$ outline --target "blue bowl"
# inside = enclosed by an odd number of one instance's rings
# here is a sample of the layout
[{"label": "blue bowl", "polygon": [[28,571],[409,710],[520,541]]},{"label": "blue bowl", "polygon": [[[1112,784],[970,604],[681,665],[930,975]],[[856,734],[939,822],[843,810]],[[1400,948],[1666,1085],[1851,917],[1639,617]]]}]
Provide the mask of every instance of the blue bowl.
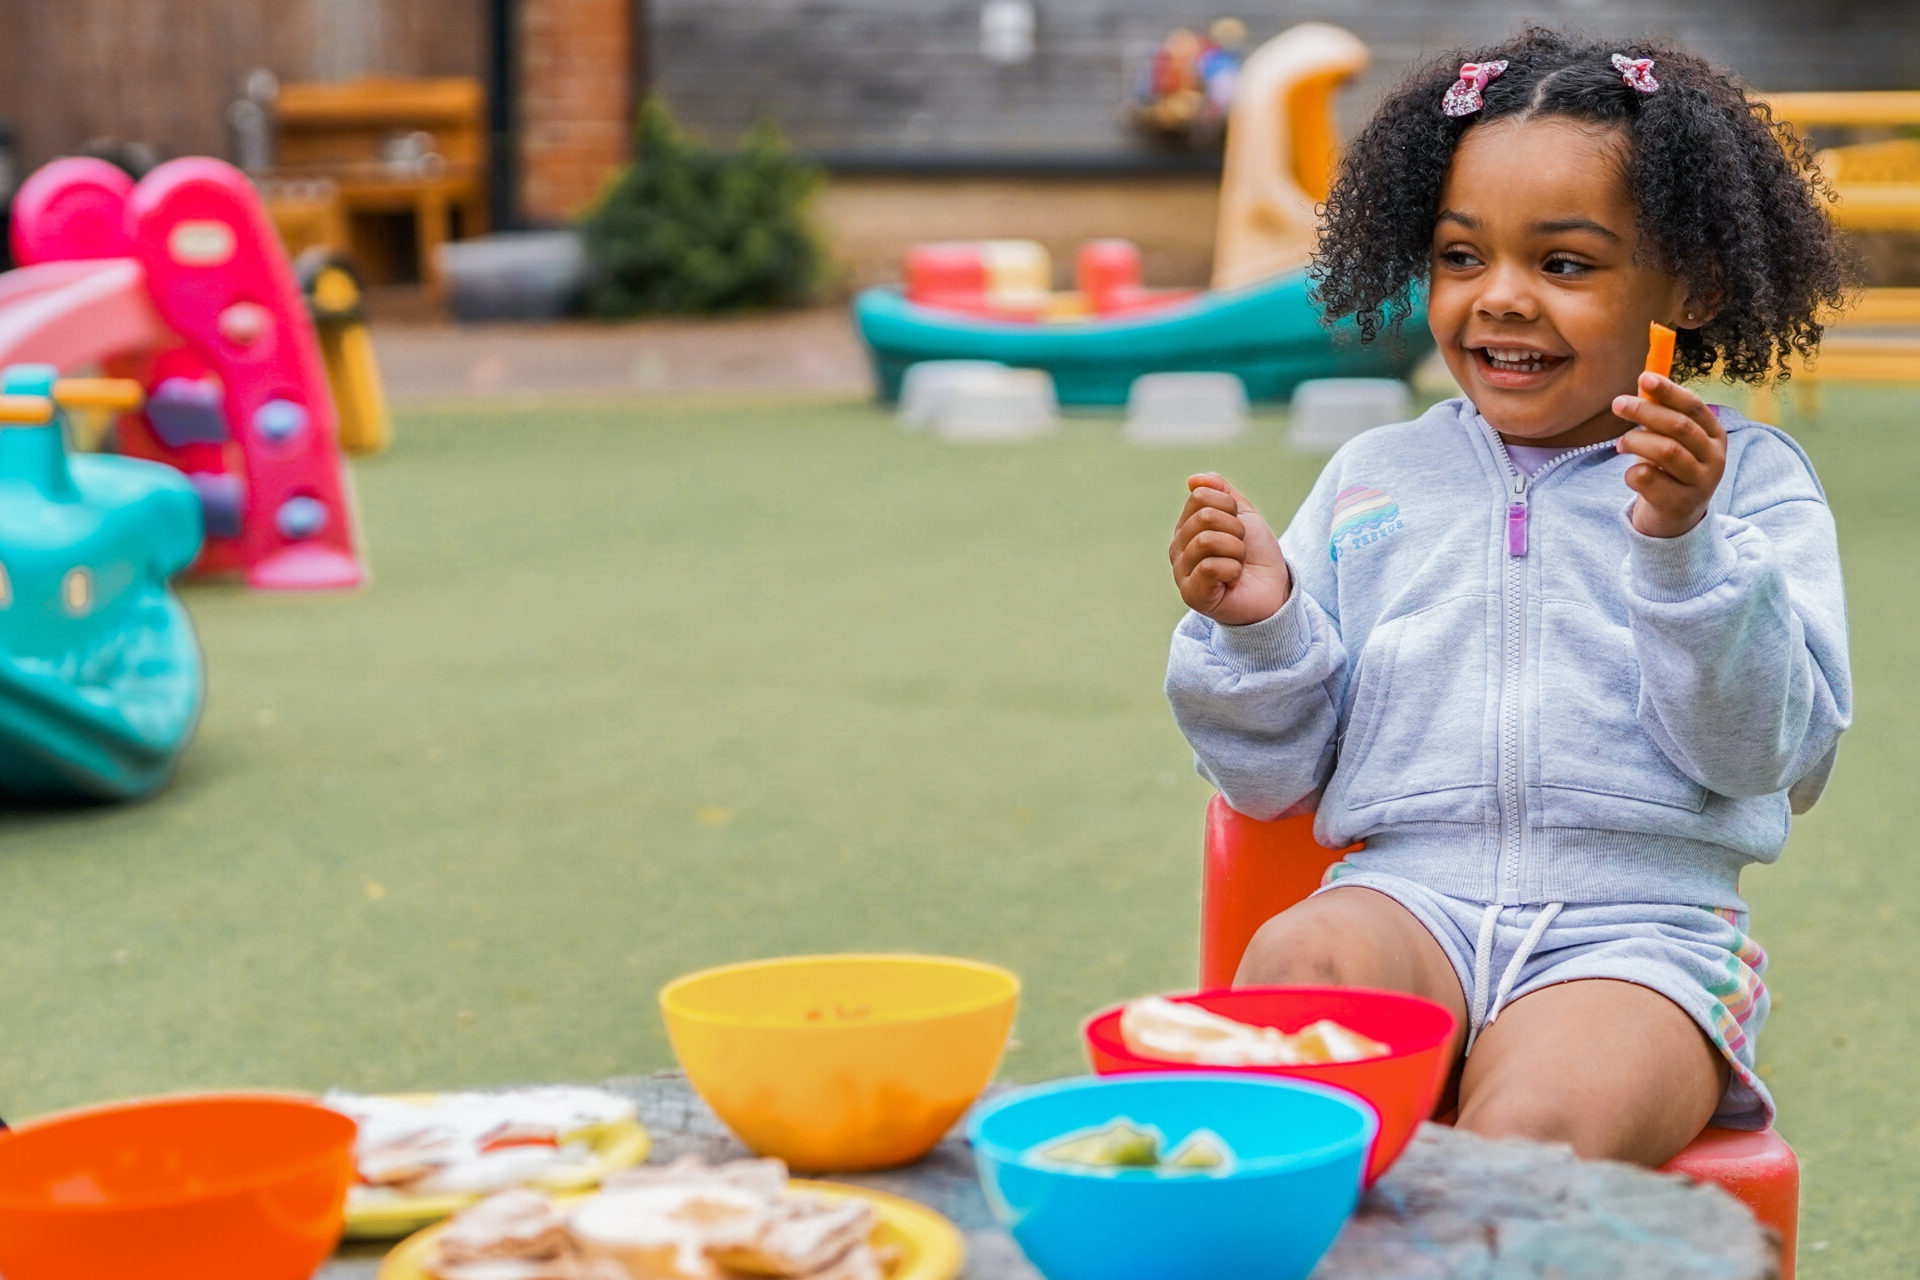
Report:
[{"label": "blue bowl", "polygon": [[[992,1210],[1046,1280],[1304,1280],[1353,1211],[1379,1120],[1370,1105],[1345,1091],[1294,1079],[1199,1072],[1171,1072],[1063,1080],[1027,1089],[979,1107],[968,1122],[980,1178]],[[1091,1170],[1050,1161],[1039,1152],[1070,1133],[1101,1127],[1120,1117],[1158,1130],[1169,1147],[1199,1129],[1219,1135],[1236,1157],[1223,1171],[1167,1174],[1148,1170]]]}]

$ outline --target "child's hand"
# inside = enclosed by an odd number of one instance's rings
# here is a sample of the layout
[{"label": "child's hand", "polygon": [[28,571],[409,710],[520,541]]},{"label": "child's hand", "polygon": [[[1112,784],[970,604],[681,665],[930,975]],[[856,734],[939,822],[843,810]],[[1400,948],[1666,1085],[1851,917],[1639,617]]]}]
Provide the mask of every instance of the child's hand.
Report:
[{"label": "child's hand", "polygon": [[1173,574],[1183,600],[1192,610],[1228,626],[1264,621],[1286,604],[1291,588],[1290,576],[1276,537],[1266,520],[1223,477],[1208,472],[1188,478],[1189,493],[1168,552]]},{"label": "child's hand", "polygon": [[1616,441],[1617,450],[1643,458],[1626,472],[1626,484],[1640,496],[1631,511],[1632,526],[1646,537],[1676,537],[1692,529],[1703,517],[1726,467],[1726,433],[1711,410],[1698,396],[1659,374],[1641,373],[1638,383],[1639,395],[1616,396],[1612,412],[1645,430],[1630,430]]}]

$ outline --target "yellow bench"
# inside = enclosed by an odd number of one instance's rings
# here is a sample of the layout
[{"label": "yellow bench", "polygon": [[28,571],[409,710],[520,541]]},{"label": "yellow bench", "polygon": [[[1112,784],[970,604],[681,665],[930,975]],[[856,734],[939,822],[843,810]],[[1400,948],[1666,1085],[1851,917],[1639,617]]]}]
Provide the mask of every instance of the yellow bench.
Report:
[{"label": "yellow bench", "polygon": [[[1818,384],[1828,380],[1879,383],[1920,383],[1920,288],[1865,289],[1847,312],[1833,317],[1813,365],[1794,364],[1791,383],[1799,411],[1809,415],[1817,410]],[[1920,231],[1920,139],[1896,139],[1832,147],[1819,152],[1816,163],[1838,197],[1833,213],[1836,224],[1851,231]],[[1776,118],[1787,120],[1801,130],[1822,127],[1879,128],[1920,125],[1920,91],[1782,93],[1768,99]],[[1757,419],[1772,420],[1779,408],[1777,387],[1757,388],[1749,397],[1748,413]]]}]

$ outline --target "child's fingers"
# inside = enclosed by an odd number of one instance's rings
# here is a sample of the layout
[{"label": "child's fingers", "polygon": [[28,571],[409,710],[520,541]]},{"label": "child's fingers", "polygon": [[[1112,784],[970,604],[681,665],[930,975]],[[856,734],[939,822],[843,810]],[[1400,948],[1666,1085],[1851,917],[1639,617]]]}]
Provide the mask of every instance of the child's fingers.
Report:
[{"label": "child's fingers", "polygon": [[[1661,520],[1676,520],[1698,506],[1696,491],[1682,485],[1651,464],[1640,463],[1628,469],[1626,484]],[[1651,531],[1636,519],[1636,526],[1647,532]]]},{"label": "child's fingers", "polygon": [[1634,395],[1616,396],[1611,407],[1616,415],[1634,423],[1677,437],[1689,431],[1698,432],[1704,440],[1706,433],[1701,424],[1685,411],[1645,397]]},{"label": "child's fingers", "polygon": [[[1682,411],[1636,396],[1615,397],[1612,408],[1615,415],[1646,429],[1654,434],[1673,440],[1697,458],[1704,460],[1713,455],[1716,449],[1715,441],[1698,420]],[[1639,433],[1629,432],[1620,438],[1617,446],[1626,452],[1626,442]]]},{"label": "child's fingers", "polygon": [[1698,489],[1683,485],[1651,464],[1641,463],[1629,468],[1625,483],[1640,497],[1631,514],[1632,525],[1641,533],[1657,537],[1675,537],[1696,526],[1705,513],[1706,505]]},{"label": "child's fingers", "polygon": [[1195,506],[1186,513],[1176,529],[1176,541],[1185,541],[1203,530],[1221,530],[1239,537],[1245,537],[1245,525],[1241,517],[1230,510],[1216,505],[1202,504]]},{"label": "child's fingers", "polygon": [[1656,465],[1644,461],[1629,467],[1624,477],[1626,485],[1636,493],[1659,505],[1678,498],[1683,492],[1691,494],[1691,489]]},{"label": "child's fingers", "polygon": [[1675,518],[1690,514],[1696,517],[1704,508],[1705,502],[1698,488],[1684,484],[1662,470],[1648,463],[1639,463],[1629,469],[1625,478],[1627,486],[1664,517]]},{"label": "child's fingers", "polygon": [[1235,505],[1234,509],[1239,512],[1254,511],[1255,507],[1230,483],[1217,473],[1201,473],[1188,478],[1189,491],[1196,491],[1202,487],[1218,490],[1229,496]]},{"label": "child's fingers", "polygon": [[1201,560],[1196,566],[1192,577],[1227,587],[1233,585],[1243,575],[1245,568],[1244,562],[1238,559],[1225,557],[1215,557]]},{"label": "child's fingers", "polygon": [[1638,456],[1676,480],[1687,485],[1701,485],[1707,480],[1709,473],[1706,462],[1677,439],[1651,430],[1629,432],[1618,440],[1616,446],[1619,452]]},{"label": "child's fingers", "polygon": [[1176,578],[1183,602],[1190,608],[1206,614],[1217,607],[1230,588],[1237,582],[1244,571],[1244,564],[1238,560],[1221,557],[1200,560],[1189,574]]},{"label": "child's fingers", "polygon": [[1223,489],[1208,487],[1198,487],[1191,490],[1176,523],[1176,529],[1188,522],[1196,512],[1206,509],[1214,509],[1231,516],[1237,512],[1237,504],[1232,496]]},{"label": "child's fingers", "polygon": [[1237,566],[1245,566],[1245,545],[1242,539],[1226,532],[1207,530],[1196,535],[1177,551],[1173,559],[1173,568],[1177,578],[1185,578],[1193,574],[1200,565],[1212,561],[1231,561]]},{"label": "child's fingers", "polygon": [[1169,559],[1175,581],[1184,602],[1192,609],[1205,613],[1217,607],[1227,590],[1242,576],[1246,554],[1245,527],[1240,518],[1221,505],[1232,502],[1223,491],[1197,488],[1194,496],[1211,495],[1197,502],[1190,499],[1190,510],[1177,528],[1169,549]]},{"label": "child's fingers", "polygon": [[1724,438],[1725,432],[1711,408],[1699,395],[1665,377],[1649,372],[1643,372],[1639,377],[1637,387],[1640,396],[1681,413],[1698,425],[1709,438]]},{"label": "child's fingers", "polygon": [[[1245,525],[1239,517],[1216,505],[1202,504],[1191,504],[1176,528],[1169,549],[1170,558],[1176,561],[1184,549],[1199,535],[1210,531],[1223,533],[1238,541],[1243,540],[1246,534]],[[1224,501],[1225,495],[1217,495]]]}]

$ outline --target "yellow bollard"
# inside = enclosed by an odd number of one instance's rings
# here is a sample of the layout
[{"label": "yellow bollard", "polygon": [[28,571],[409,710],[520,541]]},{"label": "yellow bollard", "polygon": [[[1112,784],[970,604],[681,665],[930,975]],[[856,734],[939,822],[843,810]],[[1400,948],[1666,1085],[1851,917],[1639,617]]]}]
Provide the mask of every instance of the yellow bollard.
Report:
[{"label": "yellow bollard", "polygon": [[371,337],[362,317],[362,296],[358,283],[345,267],[330,263],[321,267],[311,283],[310,296],[318,338],[338,414],[338,440],[342,449],[352,454],[371,454],[383,450],[390,441],[390,427],[381,379]]}]

